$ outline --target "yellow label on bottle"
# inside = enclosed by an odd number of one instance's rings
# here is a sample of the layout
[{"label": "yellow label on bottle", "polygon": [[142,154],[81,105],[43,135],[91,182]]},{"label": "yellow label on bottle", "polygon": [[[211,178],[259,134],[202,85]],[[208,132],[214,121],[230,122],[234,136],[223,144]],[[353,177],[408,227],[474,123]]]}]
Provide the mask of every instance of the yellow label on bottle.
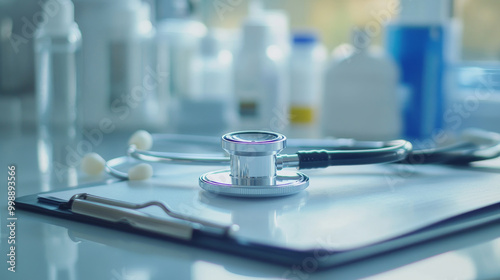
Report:
[{"label": "yellow label on bottle", "polygon": [[258,106],[256,102],[250,102],[246,101],[248,102],[240,102],[239,107],[239,111],[241,116],[248,117],[256,117],[257,115]]},{"label": "yellow label on bottle", "polygon": [[314,122],[315,120],[315,112],[314,108],[308,107],[295,106],[291,106],[290,111],[290,115],[291,123],[300,124],[309,124]]}]

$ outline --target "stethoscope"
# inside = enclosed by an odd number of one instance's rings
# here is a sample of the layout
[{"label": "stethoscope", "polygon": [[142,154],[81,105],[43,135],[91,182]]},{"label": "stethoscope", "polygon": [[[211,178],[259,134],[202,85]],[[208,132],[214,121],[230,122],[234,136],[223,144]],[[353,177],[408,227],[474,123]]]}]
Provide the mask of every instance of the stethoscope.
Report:
[{"label": "stethoscope", "polygon": [[478,130],[470,130],[463,134],[462,140],[454,144],[439,148],[412,150],[412,144],[406,140],[383,141],[359,141],[348,139],[291,140],[292,146],[296,148],[314,149],[296,152],[295,154],[279,154],[287,145],[287,138],[280,133],[264,131],[244,131],[228,133],[222,136],[220,143],[229,156],[207,155],[150,151],[153,142],[181,141],[201,144],[214,141],[211,137],[168,135],[162,134],[152,135],[144,131],[139,131],[134,134],[129,142],[128,157],[120,157],[108,161],[100,160],[108,173],[120,179],[147,179],[153,174],[150,166],[142,164],[143,170],[139,177],[118,170],[118,166],[122,165],[131,157],[141,161],[195,165],[229,166],[229,170],[224,170],[205,173],[199,177],[199,186],[210,193],[240,197],[270,197],[290,195],[304,190],[309,184],[309,176],[299,171],[282,170],[286,168],[307,169],[320,168],[342,165],[357,165],[387,163],[402,163],[417,164],[432,163],[455,164],[467,164],[474,161],[490,159],[500,156],[500,134]]}]

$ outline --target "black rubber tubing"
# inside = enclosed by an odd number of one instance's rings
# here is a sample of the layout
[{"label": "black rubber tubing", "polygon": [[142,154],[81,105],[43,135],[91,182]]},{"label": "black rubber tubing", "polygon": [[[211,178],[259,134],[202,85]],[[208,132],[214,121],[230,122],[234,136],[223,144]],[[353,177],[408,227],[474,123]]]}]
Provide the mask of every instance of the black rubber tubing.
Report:
[{"label": "black rubber tubing", "polygon": [[334,151],[323,150],[301,151],[297,152],[299,159],[299,169],[304,169],[325,168],[329,166],[348,165],[356,165],[369,164],[384,163],[397,162],[405,159],[412,150],[412,146],[410,142],[403,140],[395,140],[393,141],[385,142],[383,147],[371,149],[349,150],[332,150]]}]

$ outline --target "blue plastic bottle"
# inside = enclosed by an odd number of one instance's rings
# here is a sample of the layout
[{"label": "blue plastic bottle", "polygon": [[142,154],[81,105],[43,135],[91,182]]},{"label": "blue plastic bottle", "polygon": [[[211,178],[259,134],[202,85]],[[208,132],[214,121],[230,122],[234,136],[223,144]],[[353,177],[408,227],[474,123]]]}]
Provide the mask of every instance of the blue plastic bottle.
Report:
[{"label": "blue plastic bottle", "polygon": [[445,66],[445,41],[447,29],[447,21],[450,17],[451,5],[450,0],[401,0],[400,14],[397,20],[387,25],[386,30],[386,43],[387,51],[393,56],[401,71],[400,82],[406,93],[403,116],[403,135],[408,139],[423,139],[429,137],[443,127],[443,101],[444,97],[443,88],[443,82]]}]

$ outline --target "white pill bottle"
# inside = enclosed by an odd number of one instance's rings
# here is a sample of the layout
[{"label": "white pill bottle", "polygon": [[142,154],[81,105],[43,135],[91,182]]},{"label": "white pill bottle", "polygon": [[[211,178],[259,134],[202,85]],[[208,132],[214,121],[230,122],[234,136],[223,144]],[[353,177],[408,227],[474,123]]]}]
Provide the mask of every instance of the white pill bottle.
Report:
[{"label": "white pill bottle", "polygon": [[401,134],[401,103],[398,94],[398,83],[399,71],[394,61],[380,49],[370,48],[370,39],[369,35],[359,30],[354,30],[352,36],[352,45],[342,45],[333,51],[333,58],[326,71],[324,99],[322,105],[321,129],[323,136],[331,136],[341,138],[354,138],[360,140],[387,140],[399,138]]}]

